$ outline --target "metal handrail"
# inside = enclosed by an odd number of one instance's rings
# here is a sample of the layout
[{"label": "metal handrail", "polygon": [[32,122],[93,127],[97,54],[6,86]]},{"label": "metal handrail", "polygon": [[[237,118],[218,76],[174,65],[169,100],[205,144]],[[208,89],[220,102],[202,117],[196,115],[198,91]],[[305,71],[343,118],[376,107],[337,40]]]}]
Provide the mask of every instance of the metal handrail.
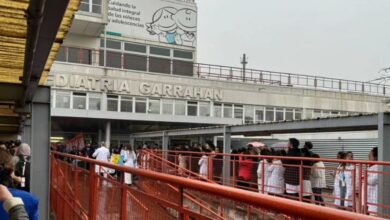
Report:
[{"label": "metal handrail", "polygon": [[140,176],[148,178],[153,180],[160,181],[180,186],[184,188],[191,189],[237,201],[285,214],[298,217],[298,218],[323,220],[330,219],[363,219],[371,220],[379,218],[328,208],[326,207],[321,207],[314,205],[271,196],[219,185],[207,183],[200,181],[179,177],[160,173],[147,170],[128,167],[115,165],[107,162],[103,162],[88,158],[57,152],[52,152],[52,156],[61,156],[75,159],[90,163],[92,165],[97,165],[107,167],[118,171],[131,173]]}]

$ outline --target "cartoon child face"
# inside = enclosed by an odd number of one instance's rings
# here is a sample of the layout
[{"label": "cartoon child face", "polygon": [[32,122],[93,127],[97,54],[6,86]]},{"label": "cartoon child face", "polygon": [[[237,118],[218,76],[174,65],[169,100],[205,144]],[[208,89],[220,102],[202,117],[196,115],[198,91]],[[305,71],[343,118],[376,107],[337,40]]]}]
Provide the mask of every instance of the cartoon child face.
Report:
[{"label": "cartoon child face", "polygon": [[176,23],[173,18],[173,15],[178,11],[174,8],[170,7],[165,7],[158,10],[154,13],[150,27],[152,27],[153,31],[158,33],[161,32],[167,32],[175,30],[177,27]]},{"label": "cartoon child face", "polygon": [[197,27],[196,18],[196,11],[187,8],[185,9],[181,9],[178,11],[176,13],[173,17],[177,24],[179,28],[187,32],[196,32],[196,25]]}]

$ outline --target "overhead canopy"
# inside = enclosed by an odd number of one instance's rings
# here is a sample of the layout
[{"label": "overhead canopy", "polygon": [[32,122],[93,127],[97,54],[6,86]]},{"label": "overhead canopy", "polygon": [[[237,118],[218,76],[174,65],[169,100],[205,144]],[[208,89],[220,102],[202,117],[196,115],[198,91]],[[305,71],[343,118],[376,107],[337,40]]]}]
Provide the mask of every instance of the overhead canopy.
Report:
[{"label": "overhead canopy", "polygon": [[21,121],[29,114],[29,109],[24,106],[31,102],[39,85],[43,85],[47,78],[48,73],[54,61],[60,45],[69,29],[75,13],[78,9],[80,2],[79,0],[63,0],[59,1],[53,0],[0,0],[0,88],[1,92],[0,103],[0,133],[9,133],[16,132],[20,126]]}]

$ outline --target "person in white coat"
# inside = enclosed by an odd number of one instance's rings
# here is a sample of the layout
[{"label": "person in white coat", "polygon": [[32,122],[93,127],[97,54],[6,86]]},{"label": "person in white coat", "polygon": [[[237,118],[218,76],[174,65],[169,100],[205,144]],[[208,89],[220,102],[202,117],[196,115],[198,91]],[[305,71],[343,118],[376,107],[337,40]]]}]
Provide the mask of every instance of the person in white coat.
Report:
[{"label": "person in white coat", "polygon": [[199,168],[199,175],[204,178],[207,179],[208,177],[208,158],[209,160],[207,153],[210,152],[208,149],[204,149],[204,153],[198,162]]},{"label": "person in white coat", "polygon": [[[353,201],[354,186],[355,187],[357,186],[353,184],[353,180],[355,177],[355,182],[357,182],[357,178],[356,173],[355,164],[347,163],[346,167],[345,168],[345,175],[346,189],[346,193],[345,207],[352,209],[353,206],[355,201]],[[349,152],[346,152],[346,160],[353,160],[353,154],[351,151],[347,151]]]},{"label": "person in white coat", "polygon": [[[284,175],[285,169],[280,158],[274,158],[271,165],[269,166],[268,171],[271,174],[268,178],[267,186],[267,190],[268,194],[273,195],[283,195],[285,191],[285,186]],[[280,151],[275,151],[273,155],[278,157],[282,155]]]},{"label": "person in white coat", "polygon": [[[367,182],[363,183],[368,185],[367,186],[362,189],[367,189],[367,203],[366,208],[368,209],[368,213],[371,215],[377,215],[378,209],[378,197],[379,171],[379,165],[375,164],[376,165],[369,165],[367,169]],[[370,151],[369,156],[369,160],[372,161],[377,161],[378,159],[378,149],[379,148],[375,147]],[[365,191],[364,193],[363,191],[363,199],[364,197]]]},{"label": "person in white coat", "polygon": [[[324,201],[322,195],[322,189],[327,187],[326,186],[325,166],[322,161],[316,161],[313,165],[311,169],[311,173],[310,178],[312,189],[317,206],[318,205],[320,205],[325,206]],[[319,158],[321,157],[317,154],[313,154],[312,157],[315,158]]]},{"label": "person in white coat", "polygon": [[[334,178],[335,176],[334,185],[334,190],[333,194],[335,198],[334,203],[335,204],[337,208],[343,209],[345,205],[346,191],[346,173],[345,169],[346,165],[345,163],[341,162],[335,171]],[[344,160],[346,156],[345,152],[340,152],[338,156],[338,159]]]},{"label": "person in white coat", "polygon": [[[124,164],[122,165],[134,168],[138,167],[137,166],[137,157],[132,147],[133,146],[128,145],[123,149],[121,150],[120,154],[123,159]],[[128,185],[131,185],[132,183],[132,174],[130,173],[125,173],[124,176],[124,183]]]},{"label": "person in white coat", "polygon": [[[100,147],[93,153],[92,158],[93,156],[96,160],[104,162],[109,162],[110,157],[110,153],[108,148],[106,146],[104,142],[102,142]],[[98,166],[97,164],[95,167],[95,172],[98,173],[103,173],[104,177],[107,177],[108,169],[108,168]]]},{"label": "person in white coat", "polygon": [[[268,169],[271,163],[272,163],[272,159],[268,159],[262,158],[264,159],[261,159],[258,165],[257,172],[257,176],[258,190],[261,194],[264,190],[264,193],[266,193],[267,189],[266,187],[268,183],[268,177],[270,176],[270,172],[268,172]],[[261,149],[260,155],[265,156],[269,156],[271,155],[271,151],[268,149],[263,149],[262,151]],[[264,188],[263,186],[264,183]]]}]

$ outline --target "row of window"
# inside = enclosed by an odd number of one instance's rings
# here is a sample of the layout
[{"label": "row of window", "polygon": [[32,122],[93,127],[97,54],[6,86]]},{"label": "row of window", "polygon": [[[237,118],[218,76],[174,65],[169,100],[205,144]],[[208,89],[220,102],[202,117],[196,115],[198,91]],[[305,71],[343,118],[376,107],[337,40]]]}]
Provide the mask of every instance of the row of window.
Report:
[{"label": "row of window", "polygon": [[105,108],[102,107],[103,96],[99,93],[85,93],[61,91],[56,90],[52,108],[59,108],[97,110],[105,109],[106,111],[152,114],[193,116],[242,119],[244,123],[254,123],[266,121],[298,120],[304,118],[313,118],[332,115],[348,114],[345,112],[319,110],[311,109],[307,109],[303,115],[303,109],[297,108],[291,108],[264,106],[259,106],[221,103],[201,101],[193,101],[170,99],[150,98],[119,95],[107,95]]},{"label": "row of window", "polygon": [[[94,51],[98,53],[99,65],[104,66],[123,69],[169,74],[189,76],[193,76],[194,67],[194,63],[191,61],[189,61],[167,58],[150,56],[146,55],[133,54],[124,52],[107,50]],[[90,49],[85,49],[69,47],[61,47],[57,55],[56,59],[57,61],[92,65],[93,61],[92,52],[94,52]]]},{"label": "row of window", "polygon": [[79,10],[82,11],[91,13],[100,14],[102,13],[102,0],[81,0]]}]

